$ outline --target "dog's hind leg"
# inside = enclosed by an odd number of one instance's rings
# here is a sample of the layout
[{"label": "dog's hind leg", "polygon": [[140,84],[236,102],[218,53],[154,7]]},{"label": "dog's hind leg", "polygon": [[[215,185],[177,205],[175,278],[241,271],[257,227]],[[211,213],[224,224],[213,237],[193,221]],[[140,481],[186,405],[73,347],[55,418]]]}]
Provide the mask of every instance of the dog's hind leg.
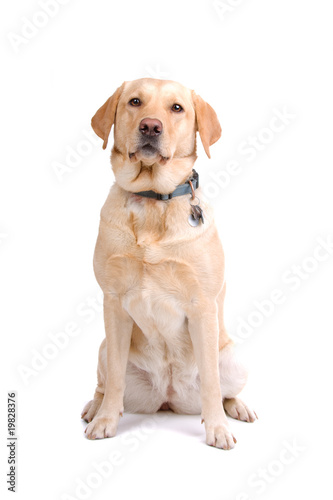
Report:
[{"label": "dog's hind leg", "polygon": [[221,391],[223,399],[223,405],[227,414],[233,418],[244,421],[253,422],[257,419],[255,412],[248,407],[243,401],[236,397],[245,386],[247,379],[247,371],[243,365],[237,360],[233,349],[233,345],[229,342],[220,352],[220,357],[219,361],[220,375]]},{"label": "dog's hind leg", "polygon": [[224,301],[226,290],[226,284],[225,282],[217,299],[218,307],[219,333],[219,346],[220,350],[219,357],[219,364],[221,391],[224,408],[227,414],[233,418],[249,422],[253,422],[257,417],[254,411],[247,407],[237,396],[245,386],[247,379],[247,370],[237,359],[235,355],[233,345],[227,333],[224,322]]},{"label": "dog's hind leg", "polygon": [[[128,362],[126,371],[124,399],[124,411],[131,413],[156,413],[163,405],[167,399],[167,395],[162,393],[162,391],[155,388],[148,373],[138,368],[132,363]],[[100,345],[99,354],[97,376],[98,382],[93,399],[86,404],[82,412],[81,417],[88,422],[91,422],[97,413],[102,403],[104,395],[106,374],[106,338]]]},{"label": "dog's hind leg", "polygon": [[136,367],[133,363],[129,362],[127,366],[126,375],[126,386],[124,396],[124,411],[131,413],[154,413],[161,409],[166,409],[166,406],[163,406],[167,399],[167,383],[165,387],[165,390],[155,387],[149,373]]}]

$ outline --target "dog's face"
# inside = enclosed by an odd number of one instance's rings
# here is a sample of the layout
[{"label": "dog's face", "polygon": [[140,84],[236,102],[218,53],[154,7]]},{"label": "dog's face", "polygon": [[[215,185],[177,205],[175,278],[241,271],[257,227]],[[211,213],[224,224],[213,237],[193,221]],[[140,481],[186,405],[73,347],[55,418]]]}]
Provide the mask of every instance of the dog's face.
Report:
[{"label": "dog's face", "polygon": [[128,83],[124,88],[118,103],[115,124],[115,147],[132,162],[140,161],[146,166],[152,166],[155,162],[163,166],[174,157],[185,157],[195,153],[195,114],[190,90],[175,82],[144,79]]},{"label": "dog's face", "polygon": [[[169,192],[189,175],[196,157],[196,132],[199,131],[206,153],[209,157],[209,146],[218,140],[221,134],[221,128],[214,110],[195,93],[176,82],[145,78],[123,83],[97,112],[92,120],[92,126],[96,133],[104,140],[103,148],[106,148],[111,127],[114,123],[114,145],[112,153],[112,163],[117,182],[125,189],[131,191],[162,188]],[[165,179],[163,186],[163,175]]]}]

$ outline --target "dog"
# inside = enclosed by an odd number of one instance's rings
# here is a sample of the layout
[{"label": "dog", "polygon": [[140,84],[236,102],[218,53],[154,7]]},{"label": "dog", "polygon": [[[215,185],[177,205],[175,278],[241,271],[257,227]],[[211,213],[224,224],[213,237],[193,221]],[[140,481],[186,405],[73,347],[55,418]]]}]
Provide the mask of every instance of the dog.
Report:
[{"label": "dog", "polygon": [[101,211],[100,225],[94,256],[94,269],[97,280],[104,294],[104,319],[106,336],[100,347],[97,375],[98,382],[94,397],[83,409],[82,416],[88,423],[85,432],[89,440],[115,436],[119,419],[123,412],[150,413],[168,409],[180,414],[200,414],[205,426],[207,444],[222,449],[232,449],[237,442],[230,429],[226,415],[251,423],[258,417],[237,396],[246,384],[247,372],[234,356],[232,342],[224,328],[223,305],[226,288],[224,277],[224,256],[211,209],[203,200],[194,166],[196,159],[196,136],[198,131],[206,154],[210,158],[210,147],[221,137],[221,127],[214,109],[193,91],[176,82],[145,78],[122,84],[92,117],[92,128],[103,141],[103,150],[107,147],[110,131],[114,125],[114,142],[111,159],[115,182]]}]

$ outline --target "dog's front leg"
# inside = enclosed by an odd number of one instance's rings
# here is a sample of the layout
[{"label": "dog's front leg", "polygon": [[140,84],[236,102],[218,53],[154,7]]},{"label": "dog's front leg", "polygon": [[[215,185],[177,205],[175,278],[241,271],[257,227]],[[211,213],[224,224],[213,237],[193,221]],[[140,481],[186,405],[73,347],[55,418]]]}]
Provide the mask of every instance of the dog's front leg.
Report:
[{"label": "dog's front leg", "polygon": [[189,331],[193,346],[194,354],[198,367],[200,379],[200,390],[202,410],[202,419],[205,424],[207,444],[220,448],[227,449],[233,448],[236,441],[229,429],[229,427],[222,403],[219,372],[219,359],[218,322],[217,305],[206,304],[191,313],[188,318]]},{"label": "dog's front leg", "polygon": [[106,337],[107,367],[105,390],[103,401],[98,412],[90,424],[86,427],[86,434],[89,439],[96,439],[115,436],[117,429],[119,418],[123,411],[123,401],[125,386],[125,377],[130,345],[133,326],[133,321],[126,311],[122,307],[120,300],[113,296],[104,294],[104,317]]}]

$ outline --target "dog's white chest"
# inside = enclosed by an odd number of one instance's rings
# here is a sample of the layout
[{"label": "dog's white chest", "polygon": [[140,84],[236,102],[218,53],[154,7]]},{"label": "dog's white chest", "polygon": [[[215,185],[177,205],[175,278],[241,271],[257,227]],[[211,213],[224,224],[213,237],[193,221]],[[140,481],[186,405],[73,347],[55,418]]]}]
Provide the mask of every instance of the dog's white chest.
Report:
[{"label": "dog's white chest", "polygon": [[142,264],[142,270],[141,275],[135,286],[129,289],[124,296],[122,303],[124,308],[129,314],[140,328],[147,338],[153,338],[161,335],[166,342],[174,338],[184,331],[186,316],[180,297],[182,287],[178,279],[172,276],[172,272],[167,273],[167,268],[172,266],[164,263],[163,265],[152,265]]}]

